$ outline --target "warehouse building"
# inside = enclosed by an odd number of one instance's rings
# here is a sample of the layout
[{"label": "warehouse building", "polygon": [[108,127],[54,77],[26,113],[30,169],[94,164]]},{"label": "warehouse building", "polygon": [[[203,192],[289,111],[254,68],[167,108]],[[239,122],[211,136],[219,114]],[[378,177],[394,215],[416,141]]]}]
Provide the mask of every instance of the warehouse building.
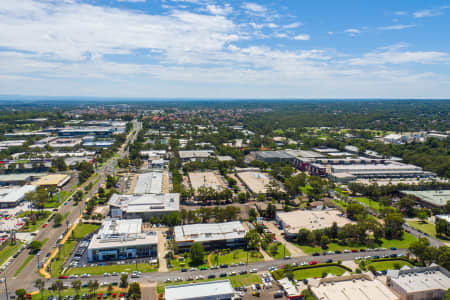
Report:
[{"label": "warehouse building", "polygon": [[81,128],[68,128],[62,129],[58,131],[58,136],[63,137],[80,137],[89,135],[93,135],[97,137],[104,137],[111,136],[114,132],[113,128],[95,127],[83,127]]},{"label": "warehouse building", "polygon": [[267,193],[267,186],[270,182],[271,180],[268,174],[259,172],[260,171],[247,171],[243,172],[238,172],[237,175],[242,182],[249,191],[256,194],[263,194]]},{"label": "warehouse building", "polygon": [[142,232],[142,220],[140,219],[121,220],[117,219],[105,219],[97,234],[94,234],[88,246],[88,259],[90,262],[137,258],[152,257],[157,257],[157,244],[158,240],[156,232]]},{"label": "warehouse building", "polygon": [[377,279],[375,279],[369,274],[355,274],[353,275],[347,275],[336,277],[329,277],[318,279],[312,279],[308,281],[309,288],[315,299],[328,300],[361,300],[365,299],[388,300],[400,300],[400,298],[396,295],[386,286],[382,282]]},{"label": "warehouse building", "polygon": [[411,191],[405,190],[400,192],[401,194],[406,195],[410,195],[415,197],[417,202],[426,207],[442,207],[447,204],[450,200],[450,190],[439,190],[417,191]]},{"label": "warehouse building", "polygon": [[342,212],[338,210],[324,210],[320,211],[316,210],[295,210],[297,211],[285,212],[276,212],[276,219],[284,230],[286,237],[296,237],[299,230],[303,228],[307,229],[311,231],[331,227],[334,222],[336,222],[337,226],[341,227],[352,222],[349,219],[343,216]]},{"label": "warehouse building", "polygon": [[127,195],[113,194],[108,203],[110,207],[111,217],[118,217],[127,219],[142,218],[147,220],[153,216],[158,216],[178,211],[180,202],[180,194],[176,193],[162,193],[158,194]]},{"label": "warehouse building", "polygon": [[204,224],[194,224],[178,226],[174,228],[175,239],[179,251],[185,251],[189,250],[193,242],[198,242],[202,244],[205,249],[228,248],[233,248],[242,247],[245,245],[244,238],[246,231],[242,224],[238,220],[233,222]]},{"label": "warehouse building", "polygon": [[389,270],[387,274],[387,285],[398,295],[400,300],[422,300],[437,299],[442,300],[446,299],[446,293],[450,286],[450,272],[446,270],[446,269],[435,264],[430,265],[432,266],[397,270]]},{"label": "warehouse building", "polygon": [[284,162],[293,162],[295,158],[296,157],[283,151],[256,151],[252,153],[255,159],[269,163]]},{"label": "warehouse building", "polygon": [[163,179],[163,173],[161,172],[151,172],[147,173],[139,174],[137,176],[137,180],[135,185],[133,193],[136,194],[157,194],[162,193]]},{"label": "warehouse building", "polygon": [[51,174],[44,176],[37,180],[31,184],[43,187],[58,187],[58,188],[62,187],[71,179],[71,175],[61,174]]},{"label": "warehouse building", "polygon": [[0,175],[0,186],[19,185],[23,185],[29,183],[33,180],[43,176],[47,174],[43,173],[19,173],[17,174],[4,174]]},{"label": "warehouse building", "polygon": [[5,208],[14,207],[24,200],[26,194],[30,192],[35,192],[36,190],[36,186],[32,185],[26,185],[19,187],[20,186],[5,188],[0,188],[0,208]]},{"label": "warehouse building", "polygon": [[234,298],[235,292],[231,284],[230,280],[219,280],[215,281],[178,285],[166,286],[164,299],[168,300],[230,300]]},{"label": "warehouse building", "polygon": [[73,148],[79,145],[81,145],[82,140],[78,138],[58,138],[48,143],[49,146],[53,148]]},{"label": "warehouse building", "polygon": [[211,150],[185,150],[183,151],[179,151],[179,156],[182,162],[195,161],[204,161],[214,156],[214,152]]}]

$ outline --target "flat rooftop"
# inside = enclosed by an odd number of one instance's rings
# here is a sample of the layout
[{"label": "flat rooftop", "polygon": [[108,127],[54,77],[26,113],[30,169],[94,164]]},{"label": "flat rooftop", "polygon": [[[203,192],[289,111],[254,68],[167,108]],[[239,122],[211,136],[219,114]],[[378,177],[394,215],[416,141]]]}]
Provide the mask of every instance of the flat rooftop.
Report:
[{"label": "flat rooftop", "polygon": [[257,151],[256,150],[255,155],[263,158],[271,159],[269,158],[280,159],[291,159],[295,157],[295,156],[289,154],[284,151]]},{"label": "flat rooftop", "polygon": [[36,186],[32,185],[26,185],[19,187],[19,186],[7,188],[0,188],[0,203],[15,203],[22,200],[27,193],[36,191]]},{"label": "flat rooftop", "polygon": [[134,188],[134,194],[154,194],[161,193],[162,191],[162,186],[163,176],[162,172],[148,172],[150,173],[139,174],[137,175],[137,179],[136,184]]},{"label": "flat rooftop", "polygon": [[278,212],[276,216],[280,220],[284,223],[285,230],[291,233],[297,233],[301,228],[305,228],[309,230],[314,230],[326,228],[331,227],[334,222],[340,227],[351,222],[350,220],[343,216],[341,212],[337,210],[325,210],[321,211],[303,210],[296,210],[298,211],[284,212]]},{"label": "flat rooftop", "polygon": [[231,284],[230,280],[216,280],[218,281],[213,281],[170,286],[165,286],[165,299],[168,300],[191,299],[214,299],[222,296],[223,297],[229,296],[230,300],[233,297],[235,292]]},{"label": "flat rooftop", "polygon": [[70,176],[65,174],[51,174],[40,178],[32,183],[33,185],[44,186],[52,186],[50,185],[60,186],[64,185],[69,179],[70,181]]},{"label": "flat rooftop", "polygon": [[337,281],[322,283],[316,287],[310,287],[310,288],[316,299],[327,300],[370,300],[374,299],[379,300],[399,300],[399,297],[394,294],[388,287],[378,280],[356,279],[352,279],[350,280]]},{"label": "flat rooftop", "polygon": [[220,175],[214,172],[190,172],[189,175],[189,180],[191,184],[192,188],[197,189],[204,186],[205,187],[210,187],[216,190],[220,190],[224,187],[224,183],[220,177],[219,178]]},{"label": "flat rooftop", "polygon": [[178,193],[161,193],[159,194],[126,195],[113,194],[110,199],[108,203],[111,206],[119,208],[126,213],[150,213],[154,212],[155,213],[160,212],[158,213],[177,211],[179,210],[180,196]]},{"label": "flat rooftop", "polygon": [[232,239],[244,238],[246,231],[242,224],[238,220],[233,222],[217,223],[195,224],[177,226],[174,228],[175,238],[176,242],[181,242],[190,241],[201,242]]},{"label": "flat rooftop", "polygon": [[5,182],[12,181],[10,182],[17,181],[25,181],[33,177],[41,177],[47,175],[46,173],[18,173],[16,174],[4,174],[0,175],[0,182]]},{"label": "flat rooftop", "polygon": [[247,187],[249,189],[254,193],[266,193],[267,191],[266,185],[270,183],[271,179],[269,178],[268,174],[259,172],[257,171],[251,171],[249,172],[241,172],[237,173],[237,175],[243,182]]},{"label": "flat rooftop", "polygon": [[441,206],[445,205],[449,200],[450,202],[450,190],[439,190],[417,191],[411,191],[405,190],[400,192],[407,195],[412,195],[416,197],[421,199],[423,201],[436,206]]},{"label": "flat rooftop", "polygon": [[179,151],[179,155],[181,159],[196,158],[208,158],[212,156],[214,152],[211,150],[185,150],[183,151]]},{"label": "flat rooftop", "polygon": [[324,155],[313,151],[299,150],[285,150],[285,152],[289,154],[297,157],[310,158],[321,158],[325,157]]},{"label": "flat rooftop", "polygon": [[436,265],[435,267],[431,266],[432,267],[403,270],[390,270],[387,275],[391,281],[399,286],[403,289],[408,293],[415,293],[434,290],[442,290],[446,291],[450,286],[450,281],[449,272],[443,268]]}]

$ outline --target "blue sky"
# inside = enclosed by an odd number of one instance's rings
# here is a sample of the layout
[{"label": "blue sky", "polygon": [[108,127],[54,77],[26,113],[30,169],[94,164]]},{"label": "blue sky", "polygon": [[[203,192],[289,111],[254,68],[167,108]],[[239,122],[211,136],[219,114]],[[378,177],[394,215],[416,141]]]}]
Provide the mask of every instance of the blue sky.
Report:
[{"label": "blue sky", "polygon": [[264,1],[162,0],[0,0],[0,95],[55,96],[219,98],[450,98],[450,3],[446,1],[382,1],[315,1],[293,0]]}]

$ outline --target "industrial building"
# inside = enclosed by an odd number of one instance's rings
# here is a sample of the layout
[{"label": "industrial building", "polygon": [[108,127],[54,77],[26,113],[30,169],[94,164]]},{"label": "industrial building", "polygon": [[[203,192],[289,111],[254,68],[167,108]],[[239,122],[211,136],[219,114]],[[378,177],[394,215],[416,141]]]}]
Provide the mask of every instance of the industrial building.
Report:
[{"label": "industrial building", "polygon": [[433,263],[430,267],[407,268],[403,268],[400,270],[388,270],[387,277],[387,285],[398,295],[400,300],[422,300],[437,299],[442,300],[446,299],[446,293],[450,286],[450,272],[445,269]]},{"label": "industrial building", "polygon": [[50,174],[40,178],[32,183],[34,185],[45,187],[49,187],[53,186],[59,188],[63,186],[71,179],[71,175],[61,174]]},{"label": "industrial building", "polygon": [[178,211],[180,202],[180,195],[177,193],[162,193],[158,194],[127,195],[113,194],[108,203],[109,204],[112,217],[118,217],[127,219],[138,218],[148,219],[153,216],[157,216]]},{"label": "industrial building", "polygon": [[175,240],[179,251],[185,251],[189,250],[193,242],[198,242],[202,244],[205,249],[226,248],[233,248],[242,247],[245,245],[244,238],[246,231],[242,224],[238,220],[233,222],[219,223],[194,224],[178,226],[174,227]]},{"label": "industrial building", "polygon": [[213,157],[214,153],[212,150],[186,150],[182,151],[179,151],[179,156],[182,162],[195,161],[205,161],[205,160]]},{"label": "industrial building", "polygon": [[4,174],[0,175],[0,186],[19,185],[21,185],[29,183],[33,180],[43,176],[47,174],[43,173],[19,173],[17,174]]},{"label": "industrial building", "polygon": [[267,193],[267,186],[270,182],[271,180],[268,174],[257,171],[246,171],[242,172],[237,172],[238,177],[249,191],[256,194],[263,194]]},{"label": "industrial building", "polygon": [[79,145],[81,145],[82,140],[78,138],[58,138],[48,143],[49,146],[53,148],[73,148]]},{"label": "industrial building", "polygon": [[439,190],[417,191],[413,191],[403,190],[405,191],[400,191],[401,194],[406,195],[410,195],[415,197],[417,202],[418,202],[422,205],[428,207],[442,207],[447,204],[450,200],[450,190]]},{"label": "industrial building", "polygon": [[133,193],[136,194],[157,194],[162,193],[163,179],[163,173],[161,172],[151,172],[147,173],[139,174],[137,176],[137,180],[135,185]]},{"label": "industrial building", "polygon": [[157,246],[158,238],[156,232],[142,232],[142,219],[131,219],[127,220],[113,219],[105,219],[98,233],[94,234],[88,246],[88,260],[91,262],[136,258],[151,257],[157,257]]},{"label": "industrial building", "polygon": [[286,237],[295,237],[300,229],[304,228],[310,230],[316,230],[331,227],[335,221],[339,228],[351,222],[348,218],[344,217],[340,211],[336,210],[324,210],[320,211],[316,210],[295,210],[297,211],[285,212],[276,212],[276,219],[284,230]]},{"label": "industrial building", "polygon": [[400,298],[396,295],[386,286],[379,280],[374,278],[369,274],[356,274],[352,275],[347,275],[335,277],[329,277],[318,279],[312,279],[308,281],[309,288],[315,299],[328,300],[360,300],[365,299],[388,300],[400,300]]},{"label": "industrial building", "polygon": [[68,128],[62,129],[58,131],[58,136],[63,137],[80,137],[89,135],[93,135],[97,137],[105,137],[110,136],[113,134],[114,130],[113,128],[97,127],[84,127],[80,128]]},{"label": "industrial building", "polygon": [[218,280],[214,281],[195,283],[178,285],[166,286],[164,298],[167,300],[230,300],[234,298],[235,292],[231,284],[230,280]]},{"label": "industrial building", "polygon": [[0,208],[6,208],[13,207],[17,206],[20,202],[24,200],[26,194],[30,192],[35,192],[37,188],[33,185],[25,185],[20,187],[20,186],[5,188],[0,188]]},{"label": "industrial building", "polygon": [[295,158],[296,157],[283,151],[256,151],[252,153],[255,159],[269,163],[282,162],[292,162]]}]

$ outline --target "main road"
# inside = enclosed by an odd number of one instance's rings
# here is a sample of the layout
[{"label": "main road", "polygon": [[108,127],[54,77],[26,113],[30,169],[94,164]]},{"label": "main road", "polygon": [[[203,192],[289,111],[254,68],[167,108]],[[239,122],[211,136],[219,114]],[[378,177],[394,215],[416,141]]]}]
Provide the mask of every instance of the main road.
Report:
[{"label": "main road", "polygon": [[[67,199],[68,203],[59,207],[57,212],[64,216],[69,213],[62,226],[58,227],[54,227],[50,224],[45,228],[40,228],[33,240],[47,241],[42,247],[40,257],[34,256],[16,276],[15,275],[30,255],[29,249],[24,250],[1,275],[1,277],[7,279],[2,288],[7,288],[9,295],[15,295],[16,290],[22,288],[29,290],[33,288],[35,280],[40,277],[38,274],[38,259],[42,262],[45,256],[53,251],[59,237],[64,234],[70,225],[78,221],[85,207],[85,201],[81,201],[76,207],[72,199]],[[96,171],[98,176],[93,176],[87,181],[78,187],[77,190],[81,190],[90,183],[94,183],[92,187],[84,197],[84,200],[91,198],[97,191],[99,187],[105,184],[106,177],[114,172],[118,158],[114,156]],[[133,129],[132,133],[128,135],[126,141],[121,147],[118,154],[119,159],[128,156],[128,149],[127,145],[134,142],[141,128],[141,123],[133,119]],[[0,294],[3,297],[5,291],[3,290]],[[100,176],[100,180],[96,180]]]}]

